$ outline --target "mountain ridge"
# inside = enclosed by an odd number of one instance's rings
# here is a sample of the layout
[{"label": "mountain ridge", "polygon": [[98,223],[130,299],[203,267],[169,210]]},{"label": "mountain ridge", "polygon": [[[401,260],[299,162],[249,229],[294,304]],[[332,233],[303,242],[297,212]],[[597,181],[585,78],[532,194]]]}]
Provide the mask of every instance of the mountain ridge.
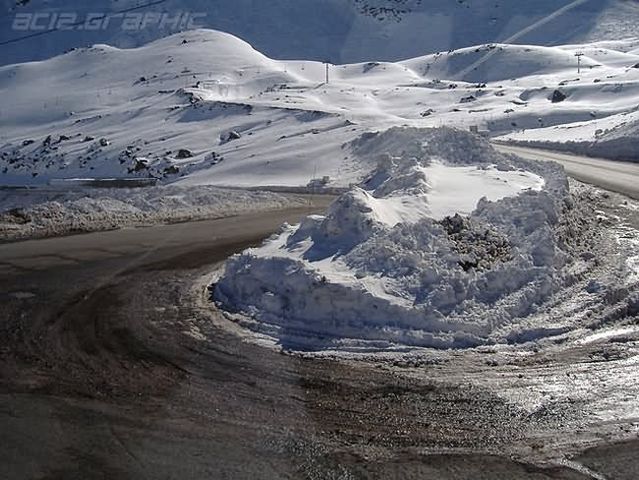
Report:
[{"label": "mountain ridge", "polygon": [[[320,2],[312,0],[276,0],[268,2],[254,2],[250,0],[167,0],[160,2],[133,0],[97,0],[89,3],[76,0],[57,1],[54,6],[49,0],[31,0],[25,3],[6,0],[0,6],[0,44],[30,35],[37,36],[0,46],[0,65],[50,58],[71,48],[103,43],[123,48],[136,47],[176,32],[153,23],[137,31],[122,28],[122,20],[113,19],[106,30],[95,31],[77,27],[69,30],[46,33],[31,30],[17,31],[12,28],[17,14],[24,15],[38,13],[51,16],[63,14],[72,15],[80,23],[89,13],[114,14],[131,9],[132,22],[146,13],[166,13],[172,16],[189,13],[206,15],[198,17],[196,26],[228,32],[245,40],[270,58],[285,59],[327,60],[333,63],[352,63],[371,60],[394,61],[435,52],[494,42],[549,45],[620,39],[631,35],[639,20],[639,3],[634,0],[572,1],[542,0],[525,4],[517,0],[459,0],[455,2],[431,0],[327,0]],[[513,40],[508,40],[544,18],[548,21]],[[556,11],[571,5],[570,9],[553,17]],[[36,25],[44,26],[46,18]]]}]

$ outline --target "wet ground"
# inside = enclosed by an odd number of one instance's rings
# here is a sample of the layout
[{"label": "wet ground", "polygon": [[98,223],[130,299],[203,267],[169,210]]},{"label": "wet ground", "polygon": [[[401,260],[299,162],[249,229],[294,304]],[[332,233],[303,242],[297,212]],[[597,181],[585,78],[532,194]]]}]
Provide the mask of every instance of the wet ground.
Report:
[{"label": "wet ground", "polygon": [[[0,477],[8,479],[177,478],[275,478],[600,479],[635,479],[639,470],[639,408],[635,393],[639,376],[637,339],[635,332],[518,354],[510,350],[491,349],[371,358],[313,358],[266,348],[234,331],[206,301],[206,275],[230,254],[258,242],[285,220],[296,221],[304,212],[298,209],[222,220],[0,245],[0,427],[4,435],[0,449]],[[566,383],[577,392],[598,388],[613,399],[624,399],[624,410],[612,410],[588,396],[566,394]],[[598,197],[609,215],[625,215],[623,222],[639,226],[639,212],[620,206],[619,198]]]}]

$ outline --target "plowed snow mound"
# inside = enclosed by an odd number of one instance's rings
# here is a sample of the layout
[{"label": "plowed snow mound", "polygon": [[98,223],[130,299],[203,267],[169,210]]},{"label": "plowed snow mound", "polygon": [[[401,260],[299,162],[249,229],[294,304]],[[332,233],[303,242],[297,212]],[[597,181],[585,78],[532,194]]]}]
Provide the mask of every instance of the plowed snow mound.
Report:
[{"label": "plowed snow mound", "polygon": [[215,289],[215,298],[225,309],[251,316],[250,327],[275,338],[286,348],[313,349],[340,348],[384,348],[392,346],[468,347],[499,342],[528,340],[563,333],[573,328],[558,316],[540,315],[541,306],[568,284],[574,283],[575,256],[580,247],[565,241],[567,228],[575,238],[584,221],[577,218],[563,170],[555,164],[536,164],[497,154],[488,144],[465,133],[447,129],[427,130],[393,128],[381,134],[367,134],[350,145],[354,152],[365,154],[376,151],[382,153],[378,169],[364,182],[336,200],[325,216],[309,216],[298,226],[287,226],[262,246],[232,257]]}]

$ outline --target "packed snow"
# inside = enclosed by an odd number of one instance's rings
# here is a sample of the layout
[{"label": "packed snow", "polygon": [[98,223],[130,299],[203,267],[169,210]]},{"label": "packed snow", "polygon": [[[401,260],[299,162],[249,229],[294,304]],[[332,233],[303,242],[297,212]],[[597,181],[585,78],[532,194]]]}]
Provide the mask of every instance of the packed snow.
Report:
[{"label": "packed snow", "polygon": [[[370,349],[414,347],[458,348],[505,342],[527,341],[565,333],[575,327],[562,312],[554,316],[541,313],[544,304],[572,281],[578,247],[570,246],[560,232],[585,219],[576,217],[564,172],[555,164],[540,164],[498,154],[484,141],[463,132],[446,129],[427,130],[394,128],[378,134],[367,134],[356,141],[356,150],[378,152],[378,166],[368,178],[338,198],[324,216],[309,216],[298,226],[284,226],[281,232],[261,246],[230,258],[215,288],[215,299],[223,309],[240,314],[239,321],[259,332],[275,338],[284,348],[317,350],[330,349]],[[438,184],[438,180],[447,176],[474,175],[473,193],[469,194],[465,182]],[[500,172],[501,184],[495,185],[495,172]]]}]

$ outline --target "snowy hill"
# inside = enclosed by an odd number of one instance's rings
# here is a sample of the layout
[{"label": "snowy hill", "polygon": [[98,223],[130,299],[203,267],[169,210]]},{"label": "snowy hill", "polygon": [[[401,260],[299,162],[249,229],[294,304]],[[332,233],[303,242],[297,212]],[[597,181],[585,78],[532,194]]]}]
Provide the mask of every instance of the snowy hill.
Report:
[{"label": "snowy hill", "polygon": [[[274,61],[232,35],[209,30],[198,30],[171,36],[135,49],[120,49],[104,45],[75,50],[46,61],[0,67],[0,92],[5,100],[1,109],[0,184],[46,183],[53,179],[87,177],[153,177],[165,182],[243,186],[272,185],[300,186],[327,177],[323,182],[338,187],[357,182],[375,166],[375,160],[358,154],[345,145],[365,132],[397,126],[434,127],[445,125],[467,129],[472,126],[493,136],[578,122],[610,119],[609,131],[639,104],[638,39],[581,46],[545,47],[492,44],[423,56],[397,63],[375,62],[329,66],[329,84],[325,84],[325,65],[313,61]],[[575,53],[583,50],[582,71],[577,75]]]},{"label": "snowy hill", "polygon": [[[77,0],[4,0],[0,5],[0,43],[26,35],[37,34],[42,30],[12,30],[15,15],[35,12],[47,14],[33,25],[43,30],[58,25],[52,15],[69,15],[71,19],[82,24],[80,28],[65,29],[50,35],[35,36],[17,43],[0,47],[0,65],[49,58],[71,48],[103,43],[122,48],[136,47],[194,25],[229,32],[247,41],[272,58],[328,60],[334,63],[358,62],[373,60],[397,61],[435,51],[443,51],[494,42],[551,45],[618,39],[634,36],[639,18],[639,4],[631,0],[540,0],[533,2],[514,0],[465,0],[453,1],[431,0],[284,0],[259,1],[247,0],[93,0],[89,2]],[[141,20],[140,16],[148,12],[169,14],[178,23]],[[119,15],[108,22],[107,29],[101,21],[83,25],[84,20],[92,13]],[[198,14],[194,22],[183,21],[181,16],[187,13]],[[134,28],[144,21],[145,29]],[[122,19],[127,14],[129,22]]]},{"label": "snowy hill", "polygon": [[609,159],[639,162],[639,111],[636,106],[634,111],[627,112],[600,119],[526,131],[505,135],[498,139],[508,142],[576,153]]}]

